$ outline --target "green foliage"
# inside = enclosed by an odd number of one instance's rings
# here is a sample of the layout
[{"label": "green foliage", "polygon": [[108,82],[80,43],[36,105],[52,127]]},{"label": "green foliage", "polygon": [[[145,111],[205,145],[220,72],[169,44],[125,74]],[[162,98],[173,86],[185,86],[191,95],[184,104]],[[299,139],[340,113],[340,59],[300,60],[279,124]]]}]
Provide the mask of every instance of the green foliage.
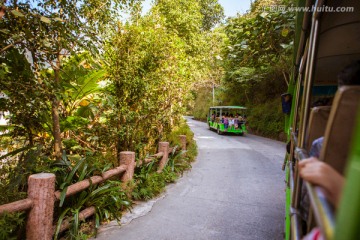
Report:
[{"label": "green foliage", "polygon": [[133,189],[132,196],[135,200],[148,200],[158,195],[163,191],[165,187],[167,182],[175,182],[176,175],[172,172],[168,171],[168,167],[164,169],[163,173],[156,173],[157,165],[153,163],[155,162],[151,162],[144,167],[143,167],[138,171],[136,171],[134,176],[135,188]]},{"label": "green foliage", "polygon": [[65,53],[65,51],[72,52],[76,46],[98,52],[99,43],[101,43],[100,36],[107,27],[112,24],[114,20],[118,15],[118,9],[131,4],[136,1],[119,0],[103,2],[98,0],[76,1],[63,1],[57,2],[47,0],[37,1],[35,5],[27,1],[8,1],[7,6],[7,11],[0,24],[1,34],[4,36],[0,42],[0,52],[5,51],[12,47],[17,47],[30,50],[35,65],[52,64],[51,61],[56,59],[59,52]]},{"label": "green foliage", "polygon": [[0,232],[0,239],[15,240],[25,236],[22,231],[23,229],[24,231],[25,221],[25,213],[12,213],[14,214],[5,213],[0,216],[0,227],[1,225]]},{"label": "green foliage", "polygon": [[194,140],[192,138],[192,140],[188,146],[187,148],[186,157],[186,161],[190,163],[194,161],[195,161],[195,159],[198,153],[197,146]]},{"label": "green foliage", "polygon": [[[0,111],[10,111],[14,114],[9,115],[9,120],[13,127],[14,128],[8,128],[9,131],[7,136],[11,136],[13,139],[19,137],[25,141],[18,147],[23,147],[27,145],[34,145],[35,143],[36,134],[41,131],[46,131],[46,126],[41,124],[48,118],[48,106],[43,102],[47,100],[47,96],[44,93],[44,87],[38,83],[34,77],[34,73],[31,71],[31,67],[26,58],[18,49],[12,49],[4,54],[0,55],[0,69],[7,69],[0,74],[0,79],[1,91],[7,95],[7,98],[2,98],[0,102]],[[1,134],[0,139],[6,136],[2,135]],[[16,82],[12,80],[16,78]]]},{"label": "green foliage", "polygon": [[[218,30],[225,33],[226,37],[221,43],[221,60],[216,64],[222,66],[224,72],[217,79],[222,78],[221,82],[211,81],[216,84],[215,92],[215,105],[239,105],[249,107],[248,118],[250,126],[255,132],[266,136],[277,137],[282,130],[283,120],[283,114],[278,110],[280,106],[280,101],[268,101],[279,97],[282,93],[286,91],[290,76],[292,67],[291,63],[295,22],[295,12],[266,11],[267,7],[276,4],[288,6],[293,1],[283,0],[267,0],[265,1],[254,1],[250,11],[243,15],[239,15],[228,19],[225,25]],[[193,116],[203,118],[209,106],[209,100],[211,96],[210,86],[203,86],[202,90],[197,92]],[[275,105],[270,106],[269,102]]]},{"label": "green foliage", "polygon": [[86,106],[91,113],[86,115],[94,118],[94,114],[96,106],[96,96],[98,96],[105,90],[98,84],[102,81],[106,79],[106,71],[102,67],[100,61],[92,58],[89,52],[82,52],[64,60],[62,66],[61,83],[60,85],[63,91],[62,96],[61,96],[65,110],[62,114],[66,116],[72,115],[77,110],[82,109],[79,113],[85,114]]},{"label": "green foliage", "polygon": [[[1,160],[0,169],[0,190],[3,194],[0,195],[0,205],[26,198],[27,184],[27,176],[34,172],[42,172],[49,163],[46,157],[41,153],[41,149],[36,147],[27,147],[21,149],[12,155],[11,153]],[[0,239],[25,239],[25,226],[26,212],[21,212],[19,213],[0,215]]]},{"label": "green foliage", "polygon": [[213,106],[212,91],[212,89],[211,88],[207,88],[203,87],[205,88],[199,88],[196,93],[195,98],[194,106],[193,111],[193,115],[195,119],[205,120],[206,119],[206,115],[208,115],[209,107]]},{"label": "green foliage", "polygon": [[[255,11],[246,15],[229,19],[227,24],[225,30],[229,39],[229,45],[223,50],[226,58],[225,64],[227,72],[225,78],[228,81],[240,81],[245,80],[250,81],[263,80],[261,73],[266,73],[267,69],[284,62],[282,55],[292,54],[292,50],[294,31],[294,18],[295,16],[293,12],[286,12],[284,13],[279,11],[259,12]],[[255,68],[257,73],[251,73],[251,68]],[[248,71],[240,70],[244,67],[248,68]],[[284,65],[284,71],[288,71]]]},{"label": "green foliage", "polygon": [[281,132],[283,132],[284,126],[284,119],[280,103],[280,97],[269,101],[263,104],[258,104],[250,108],[249,115],[247,123],[252,132],[264,136],[273,138],[278,139]]},{"label": "green foliage", "polygon": [[223,7],[219,4],[217,0],[201,0],[199,2],[201,9],[200,11],[203,16],[202,29],[206,31],[210,30],[218,24],[225,16]]},{"label": "green foliage", "polygon": [[78,116],[69,116],[60,123],[61,128],[63,131],[76,130],[85,125],[89,123],[89,121],[87,118],[83,118]]},{"label": "green foliage", "polygon": [[167,141],[169,141],[171,146],[176,146],[176,150],[180,150],[180,140],[179,135],[185,135],[186,137],[186,141],[187,145],[186,148],[187,150],[185,152],[183,151],[178,152],[176,155],[174,150],[172,156],[170,163],[172,160],[172,166],[174,163],[179,165],[185,166],[184,168],[180,167],[178,172],[182,173],[184,171],[190,168],[191,167],[189,164],[194,161],[197,155],[197,147],[196,143],[194,139],[194,133],[192,132],[184,119],[181,119],[181,120],[178,126],[174,128],[172,132],[166,137]]},{"label": "green foliage", "polygon": [[[197,152],[195,141],[193,139],[193,134],[190,130],[183,119],[181,123],[171,134],[168,135],[168,140],[171,146],[177,146],[173,152],[170,156],[167,164],[161,173],[157,173],[157,164],[153,161],[142,167],[137,169],[136,170],[134,178],[134,187],[132,195],[135,200],[147,200],[157,196],[165,189],[166,183],[171,183],[175,181],[185,171],[191,168],[190,163],[195,159]],[[187,139],[187,151],[180,151],[179,135],[186,135]]]},{"label": "green foliage", "polygon": [[[180,34],[181,24],[194,24],[184,20],[176,8],[171,10],[170,16],[166,15],[156,14],[158,8],[167,10],[173,1],[160,4],[152,11],[156,12],[138,20],[136,24],[120,26],[117,33],[107,47],[107,61],[109,65],[108,73],[112,83],[109,87],[113,94],[115,101],[115,107],[111,119],[111,126],[117,127],[112,131],[118,140],[118,151],[125,150],[137,150],[140,144],[154,146],[163,137],[170,132],[172,127],[178,122],[185,110],[186,103],[190,97],[189,92],[192,84],[200,73],[194,67],[196,63],[191,56],[187,54],[186,49],[194,47],[189,45],[188,41],[192,35],[187,28]],[[170,28],[168,24],[176,24],[171,21],[179,22],[179,28],[176,33],[174,27]]]},{"label": "green foliage", "polygon": [[[118,15],[115,10],[118,6],[131,5],[137,1],[109,1],[103,4],[99,0],[67,2],[56,2],[44,0],[35,5],[24,1],[12,1],[7,3],[7,12],[0,24],[1,34],[5,36],[0,43],[1,60],[0,75],[1,85],[7,88],[3,91],[10,97],[0,103],[0,110],[11,110],[11,121],[13,125],[9,133],[19,144],[8,144],[7,148],[20,149],[24,147],[42,144],[47,154],[55,145],[59,148],[50,158],[59,158],[59,149],[81,155],[87,152],[103,152],[116,154],[114,150],[134,150],[143,155],[175,126],[192,96],[188,93],[196,81],[211,78],[209,71],[214,54],[206,54],[217,45],[216,36],[204,31],[218,22],[222,16],[221,6],[215,1],[158,1],[148,16],[135,18],[136,22],[129,22],[124,27],[114,21]],[[98,84],[103,80],[108,80],[110,94]],[[105,59],[95,54],[99,49],[107,51]],[[15,78],[19,80],[19,87],[13,88]],[[109,44],[104,48],[103,43],[110,39]],[[211,42],[211,46],[205,43]]]},{"label": "green foliage", "polygon": [[190,145],[194,143],[193,136],[194,138],[194,134],[191,131],[185,120],[182,118],[179,122],[179,124],[173,128],[173,130],[167,135],[165,140],[169,141],[170,145],[173,146],[180,146],[180,140],[179,135],[186,135],[187,145]]},{"label": "green foliage", "polygon": [[[153,168],[140,169],[139,182],[144,185],[136,189],[150,189],[149,193],[139,196],[143,198],[160,193],[167,182],[172,182],[185,170],[190,168],[190,162],[195,159],[196,149],[190,131],[184,124],[181,117],[192,97],[189,90],[218,81],[222,71],[218,64],[220,51],[219,42],[224,41],[222,32],[211,33],[207,31],[222,19],[223,11],[217,1],[176,0],[159,0],[147,16],[134,15],[131,21],[124,24],[117,22],[119,7],[130,6],[137,10],[136,0],[101,1],[97,0],[75,1],[57,1],[43,0],[34,4],[27,1],[6,1],[7,11],[0,23],[0,88],[8,97],[0,100],[0,111],[10,111],[10,126],[1,128],[8,131],[0,135],[0,149],[9,152],[0,159],[5,161],[0,167],[0,191],[5,193],[0,198],[0,204],[25,198],[28,175],[40,172],[54,172],[57,178],[57,189],[62,190],[60,205],[55,211],[55,220],[59,225],[66,218],[70,217],[71,229],[68,238],[82,237],[79,231],[79,212],[92,205],[97,209],[94,217],[96,228],[103,219],[119,218],[120,211],[128,207],[130,201],[120,189],[119,183],[112,182],[100,185],[66,199],[65,192],[69,185],[102,172],[117,165],[117,152],[124,150],[134,150],[140,158],[155,150],[158,141],[168,139],[174,144],[178,144],[178,134],[187,134],[188,152],[175,151],[162,174],[155,173]],[[12,222],[16,224],[23,217],[15,216]],[[54,151],[54,146],[59,146],[58,150]]]},{"label": "green foliage", "polygon": [[185,41],[186,45],[184,47],[187,53],[193,56],[198,53],[199,47],[198,42],[201,38],[200,33],[204,16],[201,13],[201,7],[198,1],[192,0],[158,0],[155,2],[155,6],[152,11],[156,14],[158,10],[159,14],[165,18],[163,24],[163,25],[167,30],[170,34],[175,34],[184,41]]},{"label": "green foliage", "polygon": [[[9,1],[6,5],[6,13],[0,22],[1,35],[0,42],[0,52],[2,56],[7,55],[15,50],[22,56],[22,62],[26,66],[32,65],[25,68],[29,74],[26,75],[26,81],[36,83],[31,85],[35,96],[21,90],[18,94],[10,94],[11,101],[18,101],[18,99],[24,99],[25,104],[20,105],[22,111],[16,112],[12,111],[14,118],[19,117],[24,111],[24,105],[34,105],[28,121],[22,117],[16,122],[18,127],[26,130],[30,144],[34,142],[32,126],[38,123],[36,134],[39,132],[38,128],[42,127],[46,129],[48,134],[53,136],[54,140],[52,143],[54,147],[55,158],[61,158],[62,140],[60,123],[61,109],[64,108],[71,113],[77,103],[84,103],[82,98],[96,90],[95,83],[105,72],[100,70],[84,76],[87,81],[81,81],[81,75],[72,74],[71,83],[76,80],[81,86],[71,84],[65,95],[63,88],[68,82],[62,80],[68,80],[68,76],[63,75],[67,73],[62,70],[64,57],[86,49],[94,55],[101,51],[102,42],[106,37],[107,28],[114,25],[114,21],[118,16],[118,9],[124,6],[130,5],[137,0],[118,0],[102,2],[98,0],[76,1],[58,1],[45,0],[34,3],[27,1]],[[11,56],[10,61],[2,63],[0,77],[12,84],[16,78],[10,71],[14,64],[14,59],[18,59],[18,56]],[[40,107],[34,100],[34,96],[42,101]],[[66,97],[70,98],[67,103],[62,101]],[[10,91],[16,89],[12,87]],[[11,75],[11,78],[6,76]]]},{"label": "green foliage", "polygon": [[[88,189],[66,199],[65,205],[59,209],[60,213],[55,232],[55,239],[57,239],[61,225],[65,219],[68,219],[70,224],[70,230],[66,234],[68,239],[77,239],[81,235],[80,228],[81,224],[80,217],[80,212],[87,207],[95,206],[96,209],[94,218],[95,220],[95,234],[102,220],[111,220],[116,219],[120,221],[122,211],[131,207],[131,201],[122,189],[120,182],[109,181],[105,184],[101,184],[100,186],[93,186]],[[69,201],[71,204],[68,205]]]},{"label": "green foliage", "polygon": [[[186,152],[185,156],[182,156],[182,159],[190,163],[194,161],[197,155],[197,147],[196,143],[194,139],[194,134],[190,129],[188,125],[187,125],[184,120],[179,126],[180,127],[172,132],[178,135],[186,135],[186,139],[187,143]],[[172,139],[171,136],[169,136],[170,142],[175,142],[170,139]]]},{"label": "green foliage", "polygon": [[187,169],[192,168],[187,158],[184,158],[185,153],[181,151],[176,154],[170,157],[167,164],[161,173],[157,173],[157,164],[155,164],[155,161],[149,163],[136,171],[134,177],[135,188],[133,189],[132,196],[135,200],[148,200],[157,196],[164,191],[167,183],[171,183],[175,182],[178,177]]},{"label": "green foliage", "polygon": [[87,189],[81,192],[67,198],[65,198],[68,186],[72,184],[83,180],[107,170],[111,166],[104,166],[103,169],[99,169],[96,165],[87,163],[91,162],[91,158],[80,158],[74,155],[68,158],[76,163],[72,165],[64,153],[62,159],[63,160],[55,162],[53,170],[56,174],[58,187],[61,191],[59,206],[54,210],[58,219],[56,227],[55,238],[58,237],[61,225],[65,219],[69,220],[70,226],[70,231],[65,234],[71,239],[77,239],[82,234],[80,230],[81,224],[79,217],[81,211],[88,207],[94,206],[96,210],[94,218],[95,220],[95,233],[102,220],[110,220],[115,219],[119,220],[121,216],[121,211],[131,207],[131,201],[122,189],[121,183],[114,181],[108,181],[105,183],[97,185],[92,185]]},{"label": "green foliage", "polygon": [[38,145],[34,147],[28,147],[16,150],[8,154],[4,161],[1,165],[0,172],[1,177],[0,190],[7,193],[7,194],[0,196],[0,204],[6,203],[10,201],[18,200],[25,196],[25,193],[27,189],[27,179],[30,174],[35,173],[43,172],[49,169],[49,159],[44,152],[44,150],[41,145]]}]

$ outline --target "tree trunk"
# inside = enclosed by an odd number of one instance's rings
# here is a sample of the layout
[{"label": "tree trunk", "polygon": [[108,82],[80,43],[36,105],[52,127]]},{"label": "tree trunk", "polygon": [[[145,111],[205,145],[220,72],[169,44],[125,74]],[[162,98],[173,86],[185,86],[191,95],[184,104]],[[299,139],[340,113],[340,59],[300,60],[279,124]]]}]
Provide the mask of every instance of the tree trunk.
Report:
[{"label": "tree trunk", "polygon": [[29,140],[29,145],[32,146],[34,145],[32,133],[30,127],[27,125],[25,126],[26,128]]},{"label": "tree trunk", "polygon": [[60,159],[62,154],[61,153],[61,140],[60,127],[60,123],[58,109],[60,104],[56,97],[57,96],[53,96],[52,105],[52,110],[53,126],[54,144],[54,151],[56,158],[56,159]]},{"label": "tree trunk", "polygon": [[[60,159],[62,155],[61,150],[61,133],[60,126],[59,111],[60,102],[57,98],[55,94],[53,95],[52,104],[52,114],[53,126],[54,146],[54,151],[56,159]],[[56,64],[56,68],[54,68],[55,80],[55,88],[58,89],[59,87],[60,75],[59,77],[60,69],[60,54],[59,52]]]}]

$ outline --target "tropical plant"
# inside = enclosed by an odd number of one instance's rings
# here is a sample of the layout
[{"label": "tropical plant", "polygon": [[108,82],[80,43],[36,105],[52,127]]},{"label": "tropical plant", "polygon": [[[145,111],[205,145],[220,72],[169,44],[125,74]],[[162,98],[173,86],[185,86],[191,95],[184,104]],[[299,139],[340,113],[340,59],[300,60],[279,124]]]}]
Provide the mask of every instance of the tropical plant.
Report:
[{"label": "tropical plant", "polygon": [[[283,0],[269,0],[265,1],[254,1],[250,11],[245,14],[227,19],[227,22],[218,29],[227,35],[221,45],[222,54],[217,64],[223,67],[223,71],[222,80],[217,83],[215,90],[215,105],[244,105],[250,108],[248,120],[254,130],[259,134],[274,137],[278,137],[280,127],[277,126],[282,125],[280,113],[277,107],[273,107],[266,111],[271,111],[272,117],[265,122],[265,118],[261,117],[255,121],[251,121],[253,112],[258,118],[260,110],[264,110],[266,102],[276,103],[275,99],[279,99],[280,94],[286,91],[289,81],[292,67],[291,63],[294,31],[295,25],[294,17],[295,13],[291,12],[271,11],[269,7],[277,4],[286,6],[291,4],[293,1]],[[197,93],[199,97],[195,101],[204,108],[207,108],[206,103],[203,99],[208,99],[212,93],[210,90],[211,86],[204,86],[202,91]],[[198,108],[194,107],[194,115],[204,118],[205,116],[201,107]],[[270,134],[267,125],[276,126],[274,131]]]},{"label": "tropical plant", "polygon": [[25,214],[23,213],[12,213],[14,214],[5,213],[0,216],[0,227],[1,225],[0,232],[0,239],[4,239],[15,240],[25,236],[24,235],[22,231],[24,229],[25,221]]},{"label": "tropical plant", "polygon": [[77,239],[80,233],[80,212],[88,207],[95,207],[95,234],[102,221],[115,219],[120,220],[121,215],[121,211],[131,207],[131,201],[123,190],[120,182],[116,181],[108,181],[102,184],[96,185],[92,185],[86,190],[65,199],[67,187],[72,184],[88,178],[95,174],[108,170],[110,165],[106,166],[102,169],[99,169],[95,166],[88,165],[89,158],[76,159],[76,155],[70,158],[75,162],[75,165],[71,164],[66,155],[67,154],[63,154],[62,160],[55,162],[53,170],[56,174],[57,178],[57,183],[61,191],[59,205],[56,210],[57,222],[55,233],[55,239],[58,237],[63,221],[70,225],[70,231],[66,233],[71,239]]},{"label": "tropical plant", "polygon": [[81,234],[80,229],[81,222],[80,219],[80,212],[88,207],[95,206],[95,212],[94,216],[95,224],[95,235],[103,220],[111,220],[115,219],[120,221],[122,211],[131,207],[131,201],[123,190],[121,184],[116,181],[108,181],[108,182],[99,186],[91,186],[89,189],[69,198],[71,204],[60,209],[60,214],[57,222],[55,234],[55,239],[57,239],[62,223],[65,221],[70,224],[70,231],[66,233],[69,239],[78,239],[79,234]]},{"label": "tropical plant", "polygon": [[132,192],[132,197],[136,200],[148,200],[157,196],[164,191],[165,187],[167,183],[173,183],[184,170],[190,168],[190,164],[184,165],[183,161],[180,162],[180,157],[183,153],[181,152],[173,156],[168,160],[167,164],[161,173],[157,172],[157,164],[155,164],[155,160],[136,170],[134,178],[135,187]]},{"label": "tropical plant", "polygon": [[[289,12],[271,11],[267,12],[261,11],[258,8],[254,7],[251,12],[245,15],[229,19],[225,29],[228,39],[228,44],[224,49],[224,54],[226,73],[225,80],[239,83],[249,81],[266,81],[263,75],[267,73],[269,68],[276,66],[283,66],[280,70],[288,76],[289,74],[288,65],[289,59],[286,59],[286,56],[291,55],[292,44],[294,29],[294,12]],[[258,1],[255,1],[255,7]],[[269,4],[276,4],[274,2]]]},{"label": "tropical plant", "polygon": [[[167,136],[167,139],[174,148],[165,167],[161,173],[157,173],[157,164],[155,164],[155,160],[140,168],[136,169],[134,177],[134,186],[132,196],[136,200],[147,200],[157,196],[158,195],[163,192],[167,183],[172,183],[187,170],[191,169],[191,162],[193,162],[197,154],[196,144],[193,138],[193,134],[183,119],[178,126]],[[187,139],[187,150],[185,151],[181,150],[180,147],[179,135],[185,135]]]},{"label": "tropical plant", "polygon": [[[154,151],[159,141],[167,139],[176,142],[179,134],[184,133],[190,136],[189,129],[177,128],[182,122],[182,117],[192,97],[189,91],[218,80],[221,70],[217,62],[220,51],[217,43],[223,38],[219,32],[213,35],[210,29],[222,19],[222,10],[217,1],[178,0],[174,1],[164,0],[155,1],[153,9],[142,17],[136,0],[119,0],[102,2],[98,0],[74,1],[54,1],[46,0],[34,2],[24,1],[6,1],[6,13],[0,22],[0,90],[9,97],[0,99],[0,111],[10,111],[10,125],[2,128],[5,132],[0,135],[0,148],[9,152],[0,158],[3,162],[0,167],[1,178],[0,190],[7,193],[0,197],[1,204],[24,198],[27,189],[26,180],[30,174],[41,172],[54,172],[57,178],[57,186],[62,192],[54,217],[59,227],[66,218],[71,225],[70,238],[79,237],[79,212],[92,205],[97,209],[94,218],[97,226],[104,219],[119,217],[120,210],[129,207],[130,201],[121,190],[119,183],[111,182],[92,187],[88,190],[65,199],[65,193],[68,186],[117,165],[117,153],[123,150],[133,150],[141,158]],[[162,174],[154,173],[155,168],[149,166],[137,170],[140,175],[136,182],[142,183],[134,189],[151,189],[150,194],[143,194],[140,198],[158,194],[164,187],[166,182],[172,182],[185,170],[190,168],[190,163],[197,151],[192,142],[187,152],[181,152],[178,147]],[[132,6],[132,15],[126,23],[120,23],[118,7]],[[20,222],[23,216],[15,216],[13,223]]]},{"label": "tropical plant", "polygon": [[[13,48],[18,49],[24,54],[27,50],[29,60],[36,85],[44,85],[45,93],[49,102],[52,120],[52,129],[54,152],[56,158],[61,159],[61,134],[59,110],[61,106],[61,100],[59,96],[61,93],[61,69],[63,57],[76,52],[82,49],[87,49],[94,54],[99,52],[103,35],[103,31],[113,23],[117,16],[115,9],[134,1],[121,0],[104,2],[96,0],[80,1],[55,1],[45,0],[32,4],[27,1],[8,1],[6,4],[6,14],[0,22],[0,34],[4,36],[0,42],[0,53],[5,53]],[[40,72],[49,67],[53,70],[53,74],[43,76]]]}]

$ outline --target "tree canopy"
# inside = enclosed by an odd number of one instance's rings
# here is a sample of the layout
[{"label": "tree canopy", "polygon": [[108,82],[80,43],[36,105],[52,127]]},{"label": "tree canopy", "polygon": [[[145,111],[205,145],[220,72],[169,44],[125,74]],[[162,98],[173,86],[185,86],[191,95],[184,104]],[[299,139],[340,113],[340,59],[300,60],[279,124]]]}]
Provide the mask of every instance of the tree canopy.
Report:
[{"label": "tree canopy", "polygon": [[[244,105],[249,107],[249,126],[254,130],[269,136],[272,132],[279,133],[283,130],[282,123],[283,118],[278,108],[277,100],[282,93],[286,91],[292,70],[292,54],[295,23],[295,12],[273,11],[270,6],[278,4],[285,6],[292,4],[292,1],[282,0],[268,0],[266,1],[254,1],[251,6],[251,9],[245,14],[232,17],[227,19],[224,25],[220,26],[218,30],[224,34],[223,41],[219,41],[221,48],[220,60],[214,62],[222,74],[216,83],[202,88],[197,94],[203,98],[196,98],[196,102],[194,110],[196,117],[202,118],[206,115],[206,110],[212,103],[211,99],[213,88],[215,88],[215,105]],[[270,128],[266,126],[272,124],[276,125],[275,130],[268,131]],[[269,107],[270,102],[273,104]]]},{"label": "tree canopy", "polygon": [[[49,171],[57,173],[59,183],[72,166],[82,166],[85,171],[80,176],[90,175],[117,164],[118,152],[125,150],[135,151],[141,158],[155,150],[158,142],[169,138],[169,134],[178,128],[182,116],[192,110],[197,111],[199,106],[203,109],[212,103],[210,89],[215,88],[217,103],[230,104],[260,104],[268,99],[276,96],[288,80],[290,72],[290,56],[294,27],[292,13],[260,11],[267,4],[288,3],[288,1],[254,1],[249,12],[223,21],[224,10],[217,0],[155,0],[150,11],[142,16],[140,0],[118,0],[104,1],[96,0],[52,1],[8,0],[2,8],[6,10],[0,21],[0,91],[9,97],[0,99],[0,111],[9,111],[10,124],[0,128],[0,148],[8,153],[0,157],[5,162],[0,168],[0,173],[5,176],[0,185],[0,189],[10,193],[23,192],[26,188],[26,177],[32,173]],[[0,203],[19,198],[22,194],[9,194],[0,199]],[[127,19],[121,18],[125,10],[131,14]]]}]

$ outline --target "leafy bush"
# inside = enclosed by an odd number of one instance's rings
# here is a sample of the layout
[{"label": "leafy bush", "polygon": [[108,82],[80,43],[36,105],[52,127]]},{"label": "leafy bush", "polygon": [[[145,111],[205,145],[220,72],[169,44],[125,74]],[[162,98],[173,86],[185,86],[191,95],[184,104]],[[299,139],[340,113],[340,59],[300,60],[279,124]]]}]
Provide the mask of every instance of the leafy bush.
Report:
[{"label": "leafy bush", "polygon": [[164,171],[160,173],[156,172],[157,168],[154,162],[150,162],[150,163],[136,171],[134,176],[135,188],[133,189],[132,196],[135,200],[148,200],[156,196],[161,193],[164,189],[167,181],[171,182],[175,181],[176,175],[174,175],[168,171]]},{"label": "leafy bush", "polygon": [[79,236],[83,235],[82,230],[81,232],[80,212],[88,207],[94,206],[96,210],[94,215],[95,225],[95,236],[99,226],[102,221],[116,219],[120,221],[122,211],[131,207],[131,201],[122,189],[121,183],[117,181],[108,181],[107,183],[97,186],[93,186],[88,189],[66,199],[67,204],[60,208],[61,212],[57,222],[55,235],[55,239],[57,239],[61,225],[66,218],[70,220],[70,229],[65,235],[67,239],[79,239]]},{"label": "leafy bush", "polygon": [[[0,190],[4,190],[7,194],[1,195],[0,200],[0,204],[26,198],[26,191],[27,187],[26,179],[28,175],[39,172],[51,172],[55,173],[57,179],[56,183],[57,185],[56,189],[62,190],[59,205],[55,206],[55,213],[54,218],[57,225],[55,237],[63,236],[69,239],[85,239],[83,226],[89,225],[79,220],[79,213],[86,208],[92,206],[96,206],[96,214],[91,218],[94,225],[95,235],[101,221],[105,220],[120,219],[122,211],[131,207],[131,200],[122,187],[122,183],[117,181],[111,181],[98,185],[93,185],[88,189],[65,199],[65,194],[67,186],[103,172],[114,166],[111,162],[104,160],[104,155],[89,152],[83,157],[77,154],[68,155],[64,152],[62,159],[50,164],[49,159],[45,157],[39,148],[35,147],[24,151],[20,163],[15,165],[10,162],[3,165],[0,171],[8,174],[10,178],[0,182]],[[170,146],[176,146],[173,154],[171,154],[168,163],[161,173],[156,173],[157,165],[153,162],[136,170],[133,183],[134,189],[131,195],[136,200],[141,199],[146,200],[155,197],[163,191],[167,183],[172,183],[186,170],[191,168],[190,162],[194,160],[197,153],[195,143],[193,139],[193,134],[182,118],[180,125],[173,130],[167,137],[167,141],[170,141]],[[8,214],[0,216],[0,222],[6,222],[6,225],[1,223],[0,235],[0,239],[15,239],[23,236],[25,227],[25,213],[17,213],[15,214]],[[179,135],[187,135],[187,151],[180,151],[180,147]],[[58,230],[65,219],[69,219],[70,229],[61,235]],[[8,180],[12,178],[14,182],[20,182],[20,185],[16,184],[17,188]],[[20,171],[24,173],[22,177],[18,179],[16,177]]]},{"label": "leafy bush", "polygon": [[24,237],[25,217],[25,213],[21,212],[23,213],[11,213],[13,214],[6,213],[1,215],[0,218],[0,239],[5,239],[9,240],[22,238]]},{"label": "leafy bush", "polygon": [[194,135],[192,131],[191,131],[189,127],[186,123],[185,119],[181,119],[178,126],[174,127],[174,129],[168,134],[166,138],[170,143],[171,146],[175,146],[176,145],[180,146],[180,140],[179,135],[186,135],[186,138],[187,146],[192,146],[190,145],[195,144],[193,138]]},{"label": "leafy bush", "polygon": [[208,113],[209,107],[213,105],[212,100],[212,89],[210,88],[204,88],[206,87],[199,89],[198,90],[195,95],[195,99],[194,106],[192,113],[195,119],[202,120],[206,120],[206,115],[210,114]]},{"label": "leafy bush", "polygon": [[248,119],[248,125],[252,132],[267,137],[278,139],[280,134],[284,129],[284,114],[282,113],[281,106],[279,98],[267,102],[263,104],[259,104],[250,108]]},{"label": "leafy bush", "polygon": [[175,182],[180,175],[187,169],[191,168],[191,165],[185,160],[181,160],[182,151],[178,153],[178,154],[170,158],[167,164],[161,173],[157,173],[157,165],[154,160],[136,171],[134,177],[135,188],[133,190],[132,195],[135,200],[148,200],[155,197],[164,191],[167,183],[171,183]]},{"label": "leafy bush", "polygon": [[57,174],[57,182],[61,191],[59,206],[55,210],[55,219],[58,219],[57,222],[55,234],[55,239],[57,239],[61,225],[65,219],[68,219],[70,224],[70,228],[66,235],[68,239],[79,239],[83,234],[81,230],[81,223],[79,217],[80,212],[88,207],[94,206],[96,209],[94,218],[95,220],[95,235],[101,221],[115,219],[120,220],[121,216],[121,211],[131,207],[131,201],[122,188],[121,182],[117,181],[110,181],[97,185],[92,185],[87,189],[67,198],[65,198],[67,187],[72,184],[88,178],[100,172],[106,171],[111,166],[106,166],[102,169],[98,169],[93,165],[88,164],[89,158],[76,159],[76,163],[73,167],[64,153],[62,161],[56,163],[59,166],[54,169]]},{"label": "leafy bush", "polygon": [[[135,186],[133,190],[132,195],[135,200],[147,200],[157,196],[164,190],[167,183],[175,182],[177,178],[183,174],[183,172],[191,168],[191,163],[195,158],[197,154],[197,150],[195,142],[193,139],[193,134],[190,129],[186,124],[184,120],[182,120],[180,125],[173,130],[168,136],[167,138],[171,146],[176,145],[175,149],[169,157],[167,164],[161,173],[156,172],[157,166],[154,161],[136,170],[134,177],[134,184]],[[187,139],[187,151],[180,151],[179,145],[180,147],[179,135],[186,135]]]}]

